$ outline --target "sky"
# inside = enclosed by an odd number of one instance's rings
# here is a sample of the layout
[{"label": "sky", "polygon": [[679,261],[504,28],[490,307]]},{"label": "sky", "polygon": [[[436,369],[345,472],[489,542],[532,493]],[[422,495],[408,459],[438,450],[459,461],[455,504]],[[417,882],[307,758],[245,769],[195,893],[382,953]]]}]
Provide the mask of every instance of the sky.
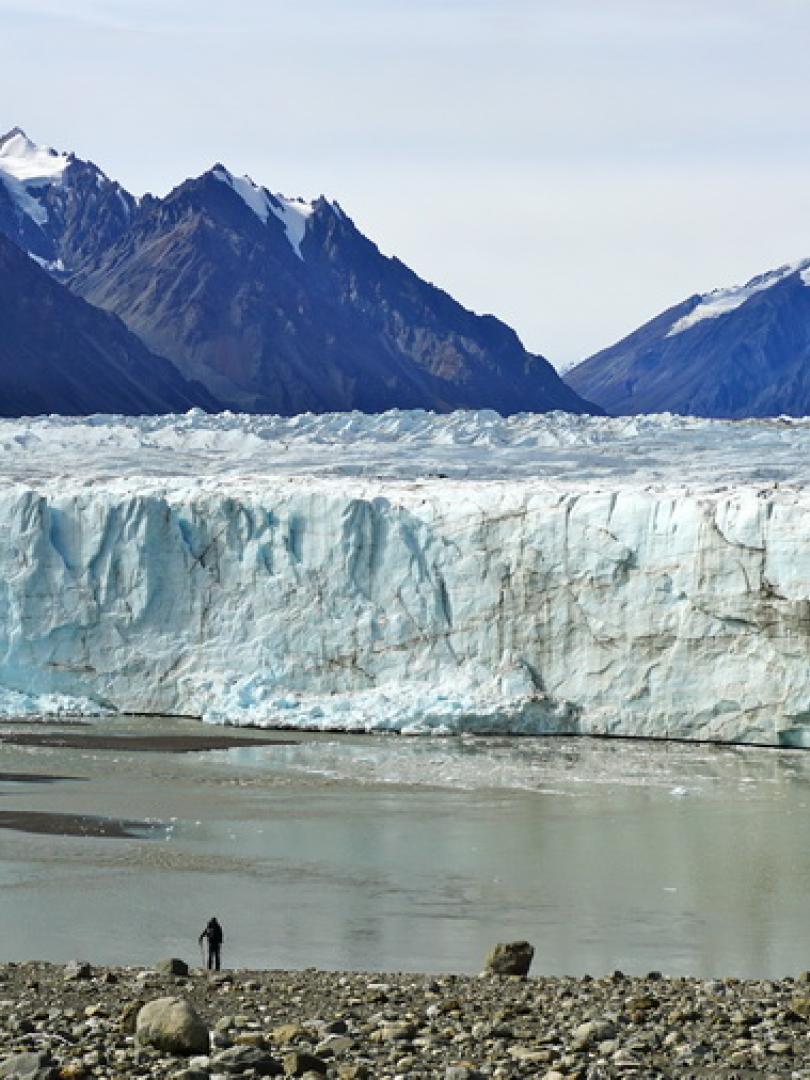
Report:
[{"label": "sky", "polygon": [[563,368],[616,341],[655,314],[693,293],[741,282],[767,269],[810,254],[810,100],[806,55],[810,40],[809,0],[295,0],[0,0],[0,130],[21,125],[33,139],[91,160],[134,193],[162,193],[218,161],[283,194],[334,197],[371,239],[475,311],[493,313],[514,327],[528,347]]}]

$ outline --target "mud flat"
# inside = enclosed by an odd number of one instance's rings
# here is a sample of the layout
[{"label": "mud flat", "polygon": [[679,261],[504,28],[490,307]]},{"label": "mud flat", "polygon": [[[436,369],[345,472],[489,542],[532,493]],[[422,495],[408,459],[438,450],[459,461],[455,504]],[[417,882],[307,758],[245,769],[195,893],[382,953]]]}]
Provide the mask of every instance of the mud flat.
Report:
[{"label": "mud flat", "polygon": [[13,732],[0,732],[0,743],[23,747],[59,748],[92,751],[142,752],[161,753],[189,753],[260,746],[291,745],[295,740],[256,736],[248,737],[226,733],[214,733],[130,735],[96,733],[92,734],[81,734],[57,732]]},{"label": "mud flat", "polygon": [[[173,1077],[197,1080],[218,1076],[305,1075],[345,1080],[443,1077],[447,1080],[470,1080],[480,1077],[596,1080],[621,1076],[747,1078],[810,1077],[810,975],[769,981],[711,980],[613,974],[600,978],[537,977],[524,980],[487,976],[366,974],[317,971],[193,971],[189,977],[176,977],[154,970],[26,963],[0,965],[0,1076],[9,1076],[25,1064],[27,1078]],[[211,1032],[211,1052],[187,1060],[136,1045],[133,1023],[139,1004],[167,995],[185,997],[201,1015]]]},{"label": "mud flat", "polygon": [[129,838],[142,838],[161,831],[161,826],[154,822],[114,819],[96,815],[88,815],[20,810],[0,810],[0,829],[50,836]]}]

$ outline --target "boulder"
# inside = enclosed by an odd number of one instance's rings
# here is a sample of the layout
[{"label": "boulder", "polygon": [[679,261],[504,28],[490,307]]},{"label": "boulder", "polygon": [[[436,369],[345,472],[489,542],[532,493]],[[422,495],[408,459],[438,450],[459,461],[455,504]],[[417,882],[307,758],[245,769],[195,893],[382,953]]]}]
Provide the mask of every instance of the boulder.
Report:
[{"label": "boulder", "polygon": [[93,973],[90,963],[74,960],[67,964],[64,969],[64,981],[74,981],[90,979]]},{"label": "boulder", "polygon": [[304,1051],[292,1051],[283,1056],[283,1068],[285,1076],[302,1077],[308,1073],[326,1074],[328,1067],[327,1063],[315,1055]]},{"label": "boulder", "polygon": [[497,944],[488,955],[485,962],[485,974],[497,975],[527,977],[534,953],[534,947],[526,941]]},{"label": "boulder", "polygon": [[348,1031],[348,1026],[345,1020],[338,1018],[324,1023],[320,1025],[320,1031],[324,1034],[332,1034],[345,1035]]},{"label": "boulder", "polygon": [[188,977],[189,973],[189,967],[182,959],[176,958],[168,958],[160,961],[156,966],[156,969],[159,974],[180,977]]},{"label": "boulder", "polygon": [[274,1043],[281,1046],[289,1045],[299,1041],[310,1038],[310,1033],[298,1023],[290,1022],[275,1027],[271,1032],[271,1036]]},{"label": "boulder", "polygon": [[351,1050],[354,1046],[354,1040],[347,1036],[335,1034],[331,1034],[315,1045],[315,1051],[316,1055],[325,1059],[341,1055]]},{"label": "boulder", "polygon": [[58,1070],[58,1080],[88,1080],[94,1075],[91,1066],[81,1061],[74,1060],[62,1063]]},{"label": "boulder", "polygon": [[148,1045],[171,1055],[186,1056],[207,1053],[209,1046],[209,1034],[207,1026],[188,1001],[179,997],[162,997],[151,1001],[142,1007],[137,1016],[135,1032],[137,1041],[142,1045]]},{"label": "boulder", "polygon": [[283,1074],[282,1064],[263,1049],[245,1045],[236,1045],[216,1055],[212,1060],[213,1071],[239,1075],[250,1070],[254,1076],[275,1076]]},{"label": "boulder", "polygon": [[135,1033],[138,1014],[145,1003],[144,999],[138,999],[125,1003],[119,1016],[118,1022],[121,1031],[127,1034],[133,1035]]},{"label": "boulder", "polygon": [[50,1075],[51,1069],[51,1059],[47,1053],[39,1052],[23,1052],[4,1058],[0,1063],[0,1077],[17,1078],[21,1080],[35,1080]]},{"label": "boulder", "polygon": [[591,1047],[603,1042],[614,1038],[617,1032],[613,1022],[606,1019],[597,1019],[582,1023],[574,1031],[572,1044],[575,1049],[581,1049]]}]

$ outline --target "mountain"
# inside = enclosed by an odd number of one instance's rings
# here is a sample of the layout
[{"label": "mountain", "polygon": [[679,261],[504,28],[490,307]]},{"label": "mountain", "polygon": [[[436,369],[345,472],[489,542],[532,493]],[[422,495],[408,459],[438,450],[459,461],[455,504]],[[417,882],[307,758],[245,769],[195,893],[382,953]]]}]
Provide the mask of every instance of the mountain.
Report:
[{"label": "mountain", "polygon": [[322,197],[312,202],[280,197],[219,165],[161,197],[134,198],[92,164],[33,144],[18,128],[0,140],[0,229],[90,303],[115,314],[154,351],[174,362],[188,380],[201,382],[221,406],[252,412],[292,413],[358,409],[373,412],[395,407],[438,410],[490,407],[506,414],[527,410],[597,411],[572,391],[545,359],[526,350],[513,330],[492,316],[477,316],[393,258],[385,257],[337,204]]},{"label": "mountain", "polygon": [[372,413],[392,407],[422,407],[445,411],[461,407],[490,407],[506,413],[557,408],[580,411],[587,407],[565,386],[545,359],[527,354],[514,332],[494,318],[475,316],[396,260],[384,257],[336,204],[321,198],[312,203],[282,199],[219,166],[173,191],[166,199],[145,204],[130,228],[93,268],[77,272],[70,285],[94,304],[115,312],[154,349],[170,357],[187,376],[201,380],[216,397],[241,410],[283,413],[358,409]]},{"label": "mountain", "polygon": [[733,418],[810,414],[810,259],[764,273],[743,285],[693,296],[663,313],[621,341],[584,361],[565,375],[566,381],[579,393],[600,404],[608,413],[618,415],[668,411],[706,417]]},{"label": "mountain", "polygon": [[108,179],[96,165],[50,148],[35,145],[20,128],[14,128],[0,139],[0,231],[49,269],[66,272],[94,258],[128,228],[138,202],[117,183]]},{"label": "mountain", "polygon": [[0,234],[0,416],[7,417],[48,413],[83,414],[102,412],[134,414],[185,411],[194,406],[210,409],[216,404],[203,387],[192,385],[166,360],[154,355],[114,316],[94,308],[60,284],[4,236]]}]

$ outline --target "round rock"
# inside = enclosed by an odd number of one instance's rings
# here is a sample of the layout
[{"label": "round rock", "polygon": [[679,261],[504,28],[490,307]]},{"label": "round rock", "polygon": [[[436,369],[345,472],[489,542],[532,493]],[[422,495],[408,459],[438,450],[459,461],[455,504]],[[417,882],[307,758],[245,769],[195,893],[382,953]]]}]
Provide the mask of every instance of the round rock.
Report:
[{"label": "round rock", "polygon": [[188,1001],[179,997],[162,997],[149,1002],[141,1008],[137,1016],[135,1034],[140,1045],[148,1045],[171,1055],[186,1056],[205,1053],[209,1050],[209,1032],[204,1022]]}]

